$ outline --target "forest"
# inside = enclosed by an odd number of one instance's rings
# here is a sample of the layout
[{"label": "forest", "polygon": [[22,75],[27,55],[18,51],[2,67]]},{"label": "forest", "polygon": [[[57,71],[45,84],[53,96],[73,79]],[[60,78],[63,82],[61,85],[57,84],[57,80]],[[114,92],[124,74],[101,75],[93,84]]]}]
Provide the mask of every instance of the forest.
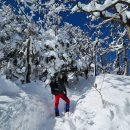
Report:
[{"label": "forest", "polygon": [[[130,130],[130,95],[130,40],[130,0],[0,0],[0,82],[0,130]],[[58,107],[60,97],[67,103],[60,102],[60,113]],[[57,94],[57,91],[62,93],[64,95]],[[70,114],[64,113],[64,110]],[[53,103],[55,105],[53,111]],[[53,102],[53,96],[55,101]]]},{"label": "forest", "polygon": [[[12,4],[12,2],[5,1],[1,1],[0,18],[0,29],[1,27],[0,44],[1,47],[0,52],[1,56],[0,57],[0,68],[1,72],[6,74],[7,78],[11,78],[15,80],[20,79],[26,83],[30,82],[36,78],[44,81],[52,76],[57,72],[64,71],[68,74],[72,72],[79,75],[87,75],[87,73],[93,73],[93,75],[98,75],[102,73],[112,73],[122,75],[129,75],[129,57],[130,59],[129,50],[129,28],[130,24],[129,19],[130,18],[128,8],[129,10],[129,2],[107,1],[103,4],[98,1],[94,0],[87,4],[79,2],[68,1],[58,1],[52,0],[48,1],[26,0],[21,1],[19,0],[14,0],[15,4]],[[84,32],[79,26],[74,26],[70,23],[64,22],[62,17],[61,12],[67,12],[68,16],[71,13],[86,13],[86,23],[89,28],[88,32]],[[89,33],[91,29],[94,30],[93,33]],[[98,8],[102,5],[102,9]]]}]

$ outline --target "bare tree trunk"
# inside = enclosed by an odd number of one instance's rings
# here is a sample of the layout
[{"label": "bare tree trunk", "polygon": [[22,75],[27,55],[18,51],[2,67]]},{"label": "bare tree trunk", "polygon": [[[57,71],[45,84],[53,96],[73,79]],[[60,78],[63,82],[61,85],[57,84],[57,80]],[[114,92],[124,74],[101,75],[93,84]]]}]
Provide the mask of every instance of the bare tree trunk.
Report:
[{"label": "bare tree trunk", "polygon": [[27,70],[26,79],[26,83],[30,83],[31,79],[30,81],[31,77],[31,71],[30,58],[30,41],[29,39],[27,46]]},{"label": "bare tree trunk", "polygon": [[117,74],[121,73],[120,72],[120,68],[119,59],[119,54],[120,53],[116,52],[116,59],[115,64],[116,70],[118,68]]},{"label": "bare tree trunk", "polygon": [[126,58],[124,61],[125,62],[125,66],[124,75],[128,76],[128,62]]},{"label": "bare tree trunk", "polygon": [[130,40],[130,25],[129,27],[126,23],[125,29],[126,27],[128,37]]},{"label": "bare tree trunk", "polygon": [[124,75],[128,76],[128,62],[126,56],[126,46],[124,42],[123,46],[124,58],[124,67],[125,65],[124,70]]},{"label": "bare tree trunk", "polygon": [[96,50],[97,42],[93,47],[93,54],[92,58],[93,60],[94,66],[93,70],[94,68],[94,72],[93,75],[96,76],[97,74],[97,54]]},{"label": "bare tree trunk", "polygon": [[94,63],[94,76],[98,75],[97,74],[97,65],[96,61],[97,63],[96,58],[96,53],[94,59],[95,60]]},{"label": "bare tree trunk", "polygon": [[55,36],[58,35],[58,26],[55,26],[54,30],[55,34]]},{"label": "bare tree trunk", "polygon": [[104,73],[104,67],[103,69],[104,64],[103,59],[103,55],[100,55],[100,63],[102,68],[100,68],[100,72]]}]

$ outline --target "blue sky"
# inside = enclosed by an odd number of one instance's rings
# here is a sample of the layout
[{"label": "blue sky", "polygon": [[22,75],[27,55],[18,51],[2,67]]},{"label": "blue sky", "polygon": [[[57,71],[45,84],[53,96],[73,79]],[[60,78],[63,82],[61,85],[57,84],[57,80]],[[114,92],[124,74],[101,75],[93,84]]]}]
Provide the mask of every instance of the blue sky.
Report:
[{"label": "blue sky", "polygon": [[[87,26],[85,24],[87,23],[86,14],[84,13],[78,13],[70,14],[67,12],[61,12],[60,15],[62,16],[63,20],[62,22],[67,22],[74,25],[75,26],[80,26],[81,29],[87,32],[88,31],[89,31]],[[17,4],[16,4],[15,0],[2,0],[5,1],[10,4],[14,7],[16,8]],[[40,16],[36,16],[35,19],[36,19]]]}]

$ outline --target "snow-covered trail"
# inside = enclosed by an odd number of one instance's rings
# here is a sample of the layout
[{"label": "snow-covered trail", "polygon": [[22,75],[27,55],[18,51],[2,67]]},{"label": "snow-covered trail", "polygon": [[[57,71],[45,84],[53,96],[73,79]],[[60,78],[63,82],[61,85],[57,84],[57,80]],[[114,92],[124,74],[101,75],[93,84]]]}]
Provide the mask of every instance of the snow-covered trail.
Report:
[{"label": "snow-covered trail", "polygon": [[[91,77],[87,80],[80,78],[79,82],[72,86],[72,84],[68,90],[68,95],[71,101],[71,107],[69,115],[64,113],[64,103],[62,100],[59,107],[60,111],[60,118],[55,118],[54,114],[53,103],[53,99],[50,93],[50,87],[45,88],[43,83],[39,81],[40,82],[35,82],[25,85],[17,85],[5,79],[4,77],[0,78],[0,130],[129,130],[130,128],[130,77],[122,76],[109,75],[105,75],[105,79],[102,75],[95,78]],[[99,91],[102,85],[101,93],[103,98],[104,104],[102,102],[100,94],[92,87],[95,82],[97,84],[97,88]],[[104,79],[103,85],[102,86],[103,77]]]},{"label": "snow-covered trail", "polygon": [[[43,83],[39,81],[40,82],[34,82],[29,84],[23,85],[19,85],[19,86],[5,79],[5,77],[1,77],[3,78],[0,78],[0,130],[53,130],[62,129],[58,127],[60,127],[59,118],[55,118],[53,106],[54,100],[50,92],[50,88],[45,88]],[[75,111],[76,105],[76,99],[81,98],[81,94],[85,92],[91,85],[88,84],[91,82],[87,83],[87,80],[81,79],[80,80],[77,85],[73,86],[72,85],[69,91],[68,89],[68,95],[72,95],[70,96],[71,102],[71,114]],[[62,100],[60,103],[61,125],[63,122],[61,121],[65,120],[66,117],[66,121],[68,120],[68,124],[67,121],[65,124],[67,123],[69,128],[70,123],[74,128],[73,122],[70,121],[69,118],[64,116],[64,103]],[[85,83],[89,85],[89,87],[87,86],[86,88],[84,87]],[[77,91],[77,89],[79,90],[81,91]],[[72,99],[73,97],[74,95],[74,99]]]},{"label": "snow-covered trail", "polygon": [[50,96],[48,96],[48,90],[42,90],[46,87],[43,87],[41,83],[32,83],[28,85],[23,85],[20,89],[18,86],[11,82],[2,78],[0,81],[1,85],[0,83],[0,130],[42,130],[43,125],[46,121],[46,118],[50,116],[52,110],[48,110],[51,109],[50,104]]},{"label": "snow-covered trail", "polygon": [[[87,94],[91,88],[95,80],[96,79],[92,77],[92,78],[89,79],[89,81],[83,78],[79,78],[79,82],[78,83],[75,79],[76,82],[71,85],[70,86],[68,89],[68,96],[70,99],[71,100],[70,111],[69,113],[65,113],[64,110],[65,103],[61,100],[59,106],[60,113],[60,117],[56,118],[54,118],[54,116],[49,119],[48,120],[49,123],[46,123],[45,127],[46,128],[42,130],[74,130],[76,130],[77,129],[76,122],[77,119],[75,118],[75,114],[74,114],[77,108],[76,108],[79,104],[79,100],[80,102],[83,98],[84,99],[85,94]],[[50,124],[53,122],[54,123],[55,121],[55,125],[54,125],[53,129],[52,128]]]}]

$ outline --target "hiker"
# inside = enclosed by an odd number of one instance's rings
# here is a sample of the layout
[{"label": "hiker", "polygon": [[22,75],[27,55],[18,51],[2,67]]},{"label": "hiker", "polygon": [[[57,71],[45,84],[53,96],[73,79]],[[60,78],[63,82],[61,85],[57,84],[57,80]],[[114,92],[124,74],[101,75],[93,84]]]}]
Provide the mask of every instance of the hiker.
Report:
[{"label": "hiker", "polygon": [[56,76],[56,78],[51,79],[50,88],[51,86],[51,92],[55,97],[55,105],[54,103],[55,115],[56,117],[59,116],[59,108],[58,107],[60,98],[62,98],[66,103],[66,105],[65,112],[69,112],[70,105],[70,101],[68,97],[67,96],[67,92],[64,84],[63,83],[62,79],[62,75],[58,76]]}]

